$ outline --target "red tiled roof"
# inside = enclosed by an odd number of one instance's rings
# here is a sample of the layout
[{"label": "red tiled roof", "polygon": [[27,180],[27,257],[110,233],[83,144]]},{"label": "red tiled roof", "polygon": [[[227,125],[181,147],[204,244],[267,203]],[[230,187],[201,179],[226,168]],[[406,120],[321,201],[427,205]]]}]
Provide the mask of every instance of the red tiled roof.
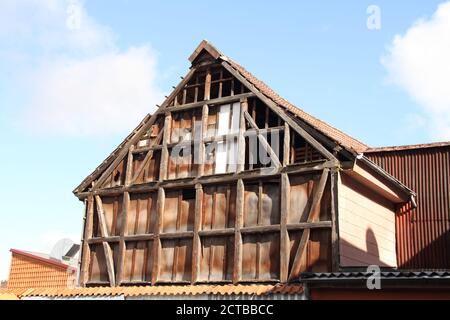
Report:
[{"label": "red tiled roof", "polygon": [[19,297],[91,297],[114,296],[122,295],[126,297],[153,296],[199,295],[253,295],[262,296],[272,294],[283,294],[290,295],[303,293],[303,286],[299,284],[241,284],[235,285],[231,284],[219,285],[168,285],[146,286],[105,287],[69,288],[61,288],[57,289],[41,288],[22,290],[10,290],[5,292],[12,293]]},{"label": "red tiled roof", "polygon": [[9,278],[7,284],[7,290],[26,290],[30,288],[63,288],[74,285],[76,280],[76,269],[71,266],[55,260],[46,257],[46,255],[38,254],[19,250],[11,249],[12,257]]},{"label": "red tiled roof", "polygon": [[66,264],[58,260],[57,260],[50,258],[50,256],[38,253],[14,249],[11,249],[10,252],[14,254],[20,255],[26,257],[42,262],[67,270],[69,268],[73,268],[68,264]]},{"label": "red tiled roof", "polygon": [[226,58],[230,65],[259,90],[263,94],[269,98],[278,105],[289,111],[302,120],[314,128],[327,136],[339,144],[348,149],[352,149],[357,152],[364,152],[368,147],[367,145],[350,136],[338,129],[300,109],[280,96],[267,85],[258,79],[243,67],[231,59]]}]

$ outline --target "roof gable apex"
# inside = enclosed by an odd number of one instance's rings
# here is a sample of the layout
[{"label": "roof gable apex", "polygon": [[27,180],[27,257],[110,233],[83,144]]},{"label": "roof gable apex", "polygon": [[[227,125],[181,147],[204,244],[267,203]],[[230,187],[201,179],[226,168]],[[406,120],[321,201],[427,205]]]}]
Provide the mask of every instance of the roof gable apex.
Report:
[{"label": "roof gable apex", "polygon": [[202,40],[202,41],[193,52],[188,59],[191,63],[195,63],[194,62],[197,58],[201,56],[202,52],[207,52],[212,58],[217,59],[222,58],[226,59],[224,55],[216,48],[210,43],[206,40]]}]

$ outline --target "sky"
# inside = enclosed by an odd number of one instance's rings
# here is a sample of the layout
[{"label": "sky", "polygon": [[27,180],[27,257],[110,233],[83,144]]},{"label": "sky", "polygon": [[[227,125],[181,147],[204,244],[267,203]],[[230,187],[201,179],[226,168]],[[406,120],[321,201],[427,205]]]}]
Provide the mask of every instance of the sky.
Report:
[{"label": "sky", "polygon": [[208,39],[221,51],[241,64],[292,103],[371,146],[411,144],[450,140],[450,62],[450,2],[409,0],[387,1],[235,1],[221,2],[206,1],[90,0],[0,0],[0,142],[2,147],[0,201],[0,280],[8,277],[11,248],[48,253],[59,238],[68,238],[79,243],[82,231],[83,204],[74,197],[72,190],[101,163],[146,114],[154,111],[189,68],[188,58],[202,39]]}]

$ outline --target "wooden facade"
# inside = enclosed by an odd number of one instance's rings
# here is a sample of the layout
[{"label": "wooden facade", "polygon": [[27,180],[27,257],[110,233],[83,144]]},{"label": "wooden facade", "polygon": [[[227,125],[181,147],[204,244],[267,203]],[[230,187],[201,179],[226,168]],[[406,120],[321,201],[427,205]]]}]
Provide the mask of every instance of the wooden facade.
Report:
[{"label": "wooden facade", "polygon": [[84,286],[176,283],[183,284],[211,283],[284,282],[294,281],[303,271],[322,272],[337,271],[339,267],[338,193],[340,172],[348,162],[355,161],[357,153],[334,141],[302,120],[266,94],[237,66],[204,40],[190,58],[191,67],[188,73],[153,115],[147,117],[96,171],[83,181],[74,192],[86,205],[83,239],[80,284]]}]

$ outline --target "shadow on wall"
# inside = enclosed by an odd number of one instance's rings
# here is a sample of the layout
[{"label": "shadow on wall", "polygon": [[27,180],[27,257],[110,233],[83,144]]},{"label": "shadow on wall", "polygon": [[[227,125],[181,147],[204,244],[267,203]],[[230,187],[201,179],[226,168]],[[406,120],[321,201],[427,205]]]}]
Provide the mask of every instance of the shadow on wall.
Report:
[{"label": "shadow on wall", "polygon": [[381,267],[393,267],[381,259],[380,254],[380,250],[379,245],[374,232],[371,228],[367,228],[365,236],[365,244],[366,248],[364,249],[357,247],[353,244],[343,239],[340,239],[340,262],[341,266],[350,268],[355,267],[357,268],[366,267],[370,265],[377,265]]}]

